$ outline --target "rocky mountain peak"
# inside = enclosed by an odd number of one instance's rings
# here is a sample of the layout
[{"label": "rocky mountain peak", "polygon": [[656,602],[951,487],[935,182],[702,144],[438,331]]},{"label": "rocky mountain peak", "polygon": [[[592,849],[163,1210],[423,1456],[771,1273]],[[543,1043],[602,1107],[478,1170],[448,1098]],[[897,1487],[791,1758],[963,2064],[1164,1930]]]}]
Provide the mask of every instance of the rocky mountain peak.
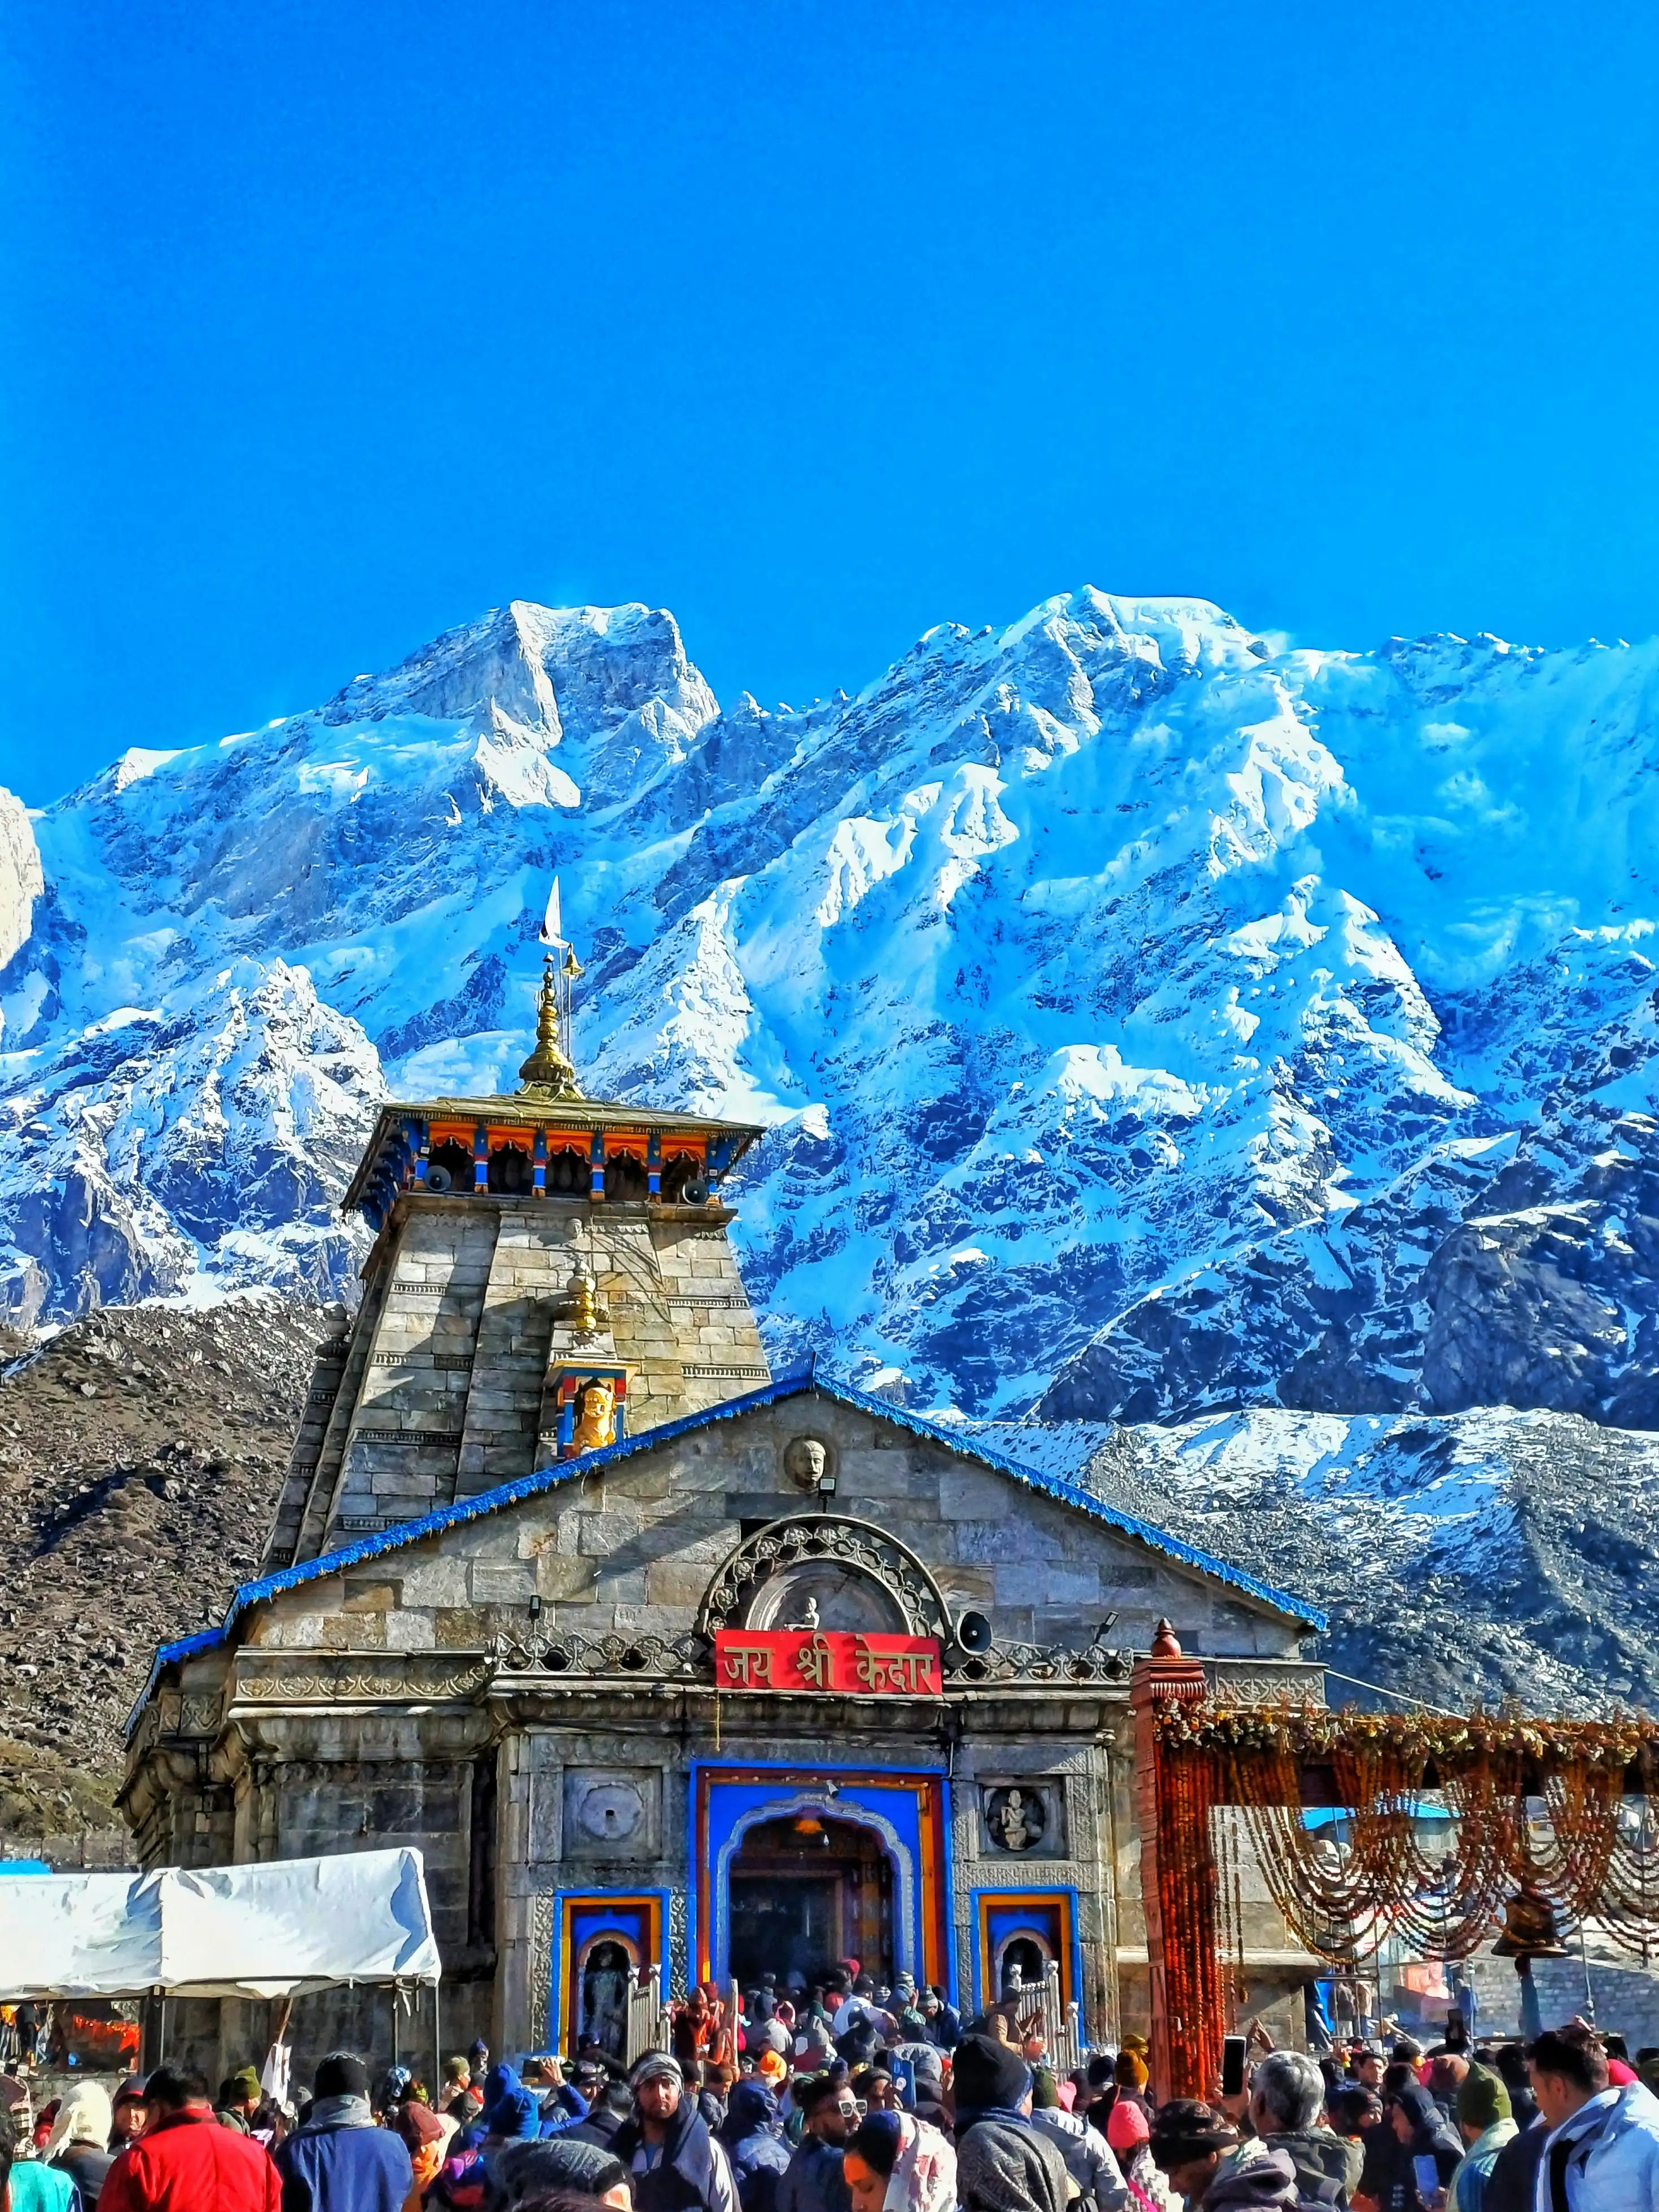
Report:
[{"label": "rocky mountain peak", "polygon": [[[20,1328],[136,1300],[214,1301],[262,1284],[293,1297],[352,1296],[362,1238],[333,1208],[380,1097],[492,1090],[513,1079],[533,1029],[537,929],[553,871],[584,959],[574,1053],[588,1091],[759,1120],[738,1224],[750,1293],[780,1357],[807,1347],[922,1406],[1123,1441],[1100,1480],[1146,1481],[1210,1549],[1282,1548],[1285,1583],[1315,1529],[1361,1640],[1378,1516],[1413,1496],[1439,1531],[1421,1573],[1394,1554],[1388,1604],[1425,1632],[1479,1614],[1481,1680],[1509,1687],[1547,1649],[1553,1684],[1610,1598],[1655,1580],[1646,1537],[1607,1537],[1659,1460],[1659,645],[1544,650],[1451,635],[1342,650],[1282,649],[1204,600],[1121,597],[1085,586],[1001,628],[942,623],[865,687],[799,708],[719,707],[665,611],[510,604],[270,728],[128,760],[34,818],[0,808],[0,1301]],[[1553,1454],[1581,1487],[1555,1528],[1543,1504]],[[1608,1661],[1640,1691],[1659,1674],[1637,1638]]]},{"label": "rocky mountain peak", "polygon": [[[1085,586],[1000,629],[940,624],[873,683],[803,708],[719,708],[665,611],[510,603],[284,723],[95,782],[40,818],[41,894],[0,983],[16,1167],[0,1193],[17,1310],[71,1312],[150,1282],[349,1281],[349,1234],[324,1233],[325,1192],[379,1089],[493,1088],[528,1048],[539,904],[555,867],[590,966],[578,1015],[579,1057],[599,1086],[758,1115],[771,1126],[745,1208],[750,1267],[782,1340],[834,1339],[850,1358],[905,1368],[927,1401],[1181,1419],[1224,1404],[1439,1407],[1494,1387],[1549,1395],[1543,1372],[1476,1356],[1473,1314],[1502,1273],[1516,1317],[1560,1291],[1553,1330],[1580,1333],[1583,1357],[1554,1361],[1565,1411],[1613,1419],[1650,1402],[1645,1176],[1654,917],[1652,647],[1550,653],[1448,637],[1360,653],[1282,652],[1207,601],[1114,595]],[[289,1017],[245,1012],[264,1075],[235,1093],[274,1158],[305,1152],[301,1099],[329,1099],[324,1165],[295,1171],[290,1230],[253,1243],[211,1195],[240,1136],[220,1125],[230,1011],[222,977],[267,973]],[[1518,1225],[1555,1206],[1548,1236]]]},{"label": "rocky mountain peak", "polygon": [[632,722],[657,732],[673,726],[682,744],[719,713],[703,678],[689,660],[672,615],[635,604],[616,608],[555,609],[515,600],[438,638],[383,675],[356,677],[319,711],[322,721],[337,727],[408,716],[459,725],[483,737],[526,740],[549,749],[572,741],[578,748],[617,750],[618,733]]}]

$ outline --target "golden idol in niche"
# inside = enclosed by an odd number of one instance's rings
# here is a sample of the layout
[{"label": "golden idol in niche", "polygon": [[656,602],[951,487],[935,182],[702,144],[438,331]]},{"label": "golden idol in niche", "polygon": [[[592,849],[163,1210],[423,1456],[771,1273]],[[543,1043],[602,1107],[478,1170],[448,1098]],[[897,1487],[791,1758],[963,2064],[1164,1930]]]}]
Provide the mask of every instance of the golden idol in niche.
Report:
[{"label": "golden idol in niche", "polygon": [[585,1384],[577,1395],[573,1443],[578,1453],[611,1444],[616,1438],[616,1391],[614,1382],[601,1376]]}]

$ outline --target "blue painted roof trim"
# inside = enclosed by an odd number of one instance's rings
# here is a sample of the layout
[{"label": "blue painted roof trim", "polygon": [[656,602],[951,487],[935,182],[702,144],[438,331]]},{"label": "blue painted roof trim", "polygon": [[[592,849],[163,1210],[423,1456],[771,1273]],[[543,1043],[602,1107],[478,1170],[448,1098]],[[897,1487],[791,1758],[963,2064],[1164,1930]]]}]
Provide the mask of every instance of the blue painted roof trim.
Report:
[{"label": "blue painted roof trim", "polygon": [[257,1604],[561,1486],[572,1480],[749,1411],[812,1391],[905,1429],[1038,1491],[1169,1558],[1267,1605],[1318,1633],[1328,1626],[1327,1616],[1304,1601],[1146,1522],[1115,1510],[1077,1485],[973,1440],[971,1437],[818,1373],[811,1359],[781,1370],[769,1385],[568,1460],[242,1585],[234,1592],[221,1626],[159,1647],[149,1676],[125,1726],[129,1736],[164,1667],[222,1644],[240,1615]]}]

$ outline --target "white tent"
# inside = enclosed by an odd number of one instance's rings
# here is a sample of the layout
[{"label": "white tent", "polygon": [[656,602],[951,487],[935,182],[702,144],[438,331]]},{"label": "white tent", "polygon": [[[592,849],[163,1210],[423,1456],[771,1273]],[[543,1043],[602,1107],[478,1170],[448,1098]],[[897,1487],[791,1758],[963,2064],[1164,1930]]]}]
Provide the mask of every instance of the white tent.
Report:
[{"label": "white tent", "polygon": [[274,1998],[353,1983],[438,1983],[441,1972],[419,1851],[404,1848],[215,1869],[0,1877],[0,1996],[7,2000],[134,1996],[156,1992],[179,1996]]}]

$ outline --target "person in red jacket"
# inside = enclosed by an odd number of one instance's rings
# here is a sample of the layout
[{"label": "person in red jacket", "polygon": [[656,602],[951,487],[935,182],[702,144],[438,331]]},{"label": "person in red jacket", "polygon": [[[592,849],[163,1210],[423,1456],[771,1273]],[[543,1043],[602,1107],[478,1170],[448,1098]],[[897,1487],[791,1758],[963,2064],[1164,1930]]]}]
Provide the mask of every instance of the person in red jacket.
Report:
[{"label": "person in red jacket", "polygon": [[150,2115],[145,2130],[123,2149],[106,2174],[100,2197],[100,2212],[280,2212],[281,2190],[278,2174],[267,2152],[251,2138],[217,2124],[204,2076],[181,2069],[162,2067],[149,2077],[145,2100]]}]

